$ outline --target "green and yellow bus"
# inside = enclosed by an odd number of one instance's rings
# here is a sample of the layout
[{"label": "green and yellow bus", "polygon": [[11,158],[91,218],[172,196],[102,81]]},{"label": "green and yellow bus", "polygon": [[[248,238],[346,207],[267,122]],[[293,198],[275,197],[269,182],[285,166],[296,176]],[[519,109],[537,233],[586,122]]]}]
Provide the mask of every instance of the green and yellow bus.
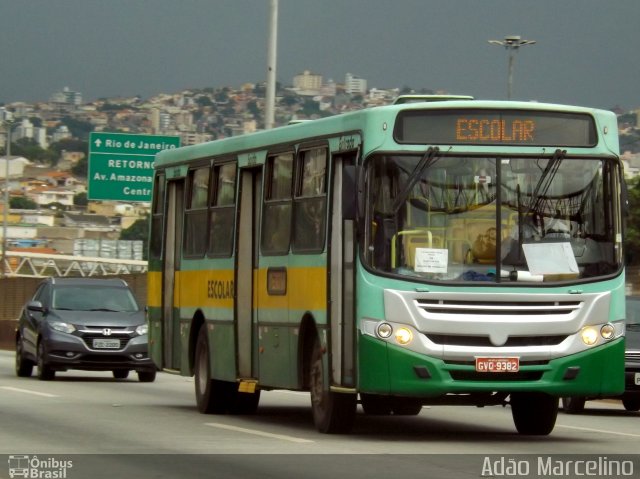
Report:
[{"label": "green and yellow bus", "polygon": [[309,392],[315,427],[324,433],[349,432],[360,404],[363,414],[416,415],[424,404],[509,405],[519,434],[547,435],[555,426],[559,396],[612,396],[624,390],[624,294],[623,227],[626,202],[615,114],[602,110],[542,103],[485,101],[456,98],[442,101],[400,103],[160,152],[156,157],[150,237],[148,295],[150,353],[159,368],[195,378],[196,405],[202,413],[255,413],[261,390],[283,389]]}]

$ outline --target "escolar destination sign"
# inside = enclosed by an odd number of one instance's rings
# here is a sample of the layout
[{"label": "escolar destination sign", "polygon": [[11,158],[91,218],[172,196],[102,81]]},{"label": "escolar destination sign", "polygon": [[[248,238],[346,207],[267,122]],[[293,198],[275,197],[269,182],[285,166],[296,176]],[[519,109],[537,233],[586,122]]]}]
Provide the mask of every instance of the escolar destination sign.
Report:
[{"label": "escolar destination sign", "polygon": [[93,132],[90,136],[88,171],[88,200],[113,200],[131,202],[147,202],[151,201],[154,162],[156,153],[163,150],[178,148],[180,144],[180,138],[176,136],[143,135],[99,132]]}]

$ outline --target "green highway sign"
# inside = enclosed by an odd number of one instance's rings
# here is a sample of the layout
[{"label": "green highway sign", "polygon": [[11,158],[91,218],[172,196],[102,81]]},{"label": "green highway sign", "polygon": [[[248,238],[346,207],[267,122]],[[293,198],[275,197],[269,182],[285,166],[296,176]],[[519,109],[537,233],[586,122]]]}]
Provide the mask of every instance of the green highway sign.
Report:
[{"label": "green highway sign", "polygon": [[92,132],[90,136],[88,170],[88,200],[110,200],[130,202],[147,202],[151,201],[154,162],[156,153],[163,150],[178,148],[180,144],[180,137],[173,136],[144,135],[98,132]]}]

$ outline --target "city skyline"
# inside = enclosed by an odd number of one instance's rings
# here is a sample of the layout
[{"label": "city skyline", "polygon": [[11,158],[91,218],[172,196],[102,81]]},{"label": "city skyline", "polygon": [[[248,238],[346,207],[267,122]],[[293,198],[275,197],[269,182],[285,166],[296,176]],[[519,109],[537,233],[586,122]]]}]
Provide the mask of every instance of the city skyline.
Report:
[{"label": "city skyline", "polygon": [[[404,88],[439,90],[484,99],[506,99],[508,51],[487,42],[515,34],[537,42],[521,48],[515,56],[513,99],[520,99],[583,105],[597,108],[640,108],[640,96],[637,85],[640,69],[636,53],[640,32],[635,24],[640,15],[640,1],[620,0],[610,3],[593,0],[542,0],[530,3],[499,0],[474,1],[470,0],[398,0],[391,9],[383,0],[294,0],[279,0],[277,82],[291,86],[294,75],[309,70],[340,83],[348,72],[367,80],[368,88]],[[261,0],[216,1],[192,0],[177,3],[167,0],[130,2],[123,0],[74,0],[17,2],[0,0],[0,57],[4,66],[0,81],[0,103],[47,101],[52,93],[66,86],[82,93],[85,101],[111,97],[140,95],[145,98],[161,93],[196,88],[231,86],[266,81],[266,67],[269,1]]]}]

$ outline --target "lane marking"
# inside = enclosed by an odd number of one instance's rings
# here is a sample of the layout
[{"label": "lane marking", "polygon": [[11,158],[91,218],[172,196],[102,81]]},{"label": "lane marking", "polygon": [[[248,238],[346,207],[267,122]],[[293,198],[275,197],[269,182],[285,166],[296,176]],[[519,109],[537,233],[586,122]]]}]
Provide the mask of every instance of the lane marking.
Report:
[{"label": "lane marking", "polygon": [[18,388],[7,386],[2,386],[0,389],[3,389],[11,391],[17,392],[34,395],[38,396],[54,398],[55,397],[60,397],[60,396],[53,394],[39,392],[25,389]]},{"label": "lane marking", "polygon": [[577,430],[598,433],[602,433],[622,436],[635,437],[640,437],[640,434],[627,433],[615,431],[604,430],[592,428],[580,427],[576,426],[560,425],[555,426],[558,427]]},{"label": "lane marking", "polygon": [[265,437],[277,439],[298,443],[312,443],[315,441],[311,440],[305,439],[292,436],[276,434],[266,432],[252,429],[248,429],[224,424],[218,423],[204,423],[205,426],[215,427],[232,431],[245,433]]}]

